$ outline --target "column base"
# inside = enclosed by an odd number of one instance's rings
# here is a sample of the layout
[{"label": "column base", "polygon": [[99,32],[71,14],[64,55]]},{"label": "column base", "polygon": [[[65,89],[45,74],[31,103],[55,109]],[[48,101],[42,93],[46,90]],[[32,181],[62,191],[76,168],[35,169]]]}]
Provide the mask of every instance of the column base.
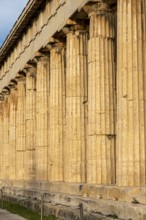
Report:
[{"label": "column base", "polygon": [[40,202],[41,194],[44,193],[44,201],[45,199],[44,209],[46,214],[54,214],[56,217],[57,215],[62,219],[77,219],[74,217],[79,215],[79,204],[82,203],[85,216],[85,219],[113,219],[113,218],[129,220],[129,219],[136,220],[144,220],[146,217],[146,211],[145,207],[146,201],[146,188],[142,187],[128,187],[106,186],[102,186],[83,184],[72,184],[61,182],[50,182],[52,183],[44,182],[35,182],[0,180],[0,187],[4,187],[3,190],[5,197],[20,204],[25,205],[32,208],[37,207],[36,210],[40,206]]}]

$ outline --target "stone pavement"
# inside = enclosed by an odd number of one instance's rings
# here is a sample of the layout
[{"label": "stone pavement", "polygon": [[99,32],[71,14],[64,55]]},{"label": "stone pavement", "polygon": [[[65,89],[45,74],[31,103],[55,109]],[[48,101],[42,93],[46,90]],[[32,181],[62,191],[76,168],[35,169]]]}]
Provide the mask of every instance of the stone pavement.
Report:
[{"label": "stone pavement", "polygon": [[0,209],[0,220],[27,220],[17,215],[9,213],[8,211]]}]

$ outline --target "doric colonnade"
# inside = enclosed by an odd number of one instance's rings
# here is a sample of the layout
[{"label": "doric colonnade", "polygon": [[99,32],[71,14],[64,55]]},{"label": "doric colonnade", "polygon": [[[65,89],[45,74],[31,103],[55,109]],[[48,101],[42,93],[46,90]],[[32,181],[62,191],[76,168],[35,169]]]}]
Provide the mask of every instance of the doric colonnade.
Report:
[{"label": "doric colonnade", "polygon": [[0,180],[8,180],[16,182],[52,182],[77,183],[127,187],[143,187],[146,183],[146,138],[145,131],[146,123],[145,110],[146,58],[145,50],[146,46],[146,5],[145,0],[116,0],[118,1],[91,2],[83,6],[82,11],[87,15],[85,19],[69,19],[67,25],[61,29],[60,33],[51,38],[50,42],[32,58],[1,92],[0,111]]}]

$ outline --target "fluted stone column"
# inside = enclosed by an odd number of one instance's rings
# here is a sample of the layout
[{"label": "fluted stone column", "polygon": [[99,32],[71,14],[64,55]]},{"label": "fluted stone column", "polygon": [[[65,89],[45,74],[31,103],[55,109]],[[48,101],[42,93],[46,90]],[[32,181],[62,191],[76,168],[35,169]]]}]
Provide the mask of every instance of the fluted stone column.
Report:
[{"label": "fluted stone column", "polygon": [[36,171],[36,68],[30,68],[26,74],[26,115],[25,113],[26,119],[26,147],[24,163],[25,169],[25,180],[33,180],[35,179]]},{"label": "fluted stone column", "polygon": [[[25,91],[26,84],[25,82],[25,78],[20,78],[16,81],[18,81],[17,88],[17,107],[16,124],[16,179],[19,180],[23,180],[24,178],[24,165],[25,147],[25,140],[26,134],[25,136],[26,131],[25,130],[25,112],[26,114],[25,107],[25,100],[26,96]],[[27,161],[26,162],[27,164]]]},{"label": "fluted stone column", "polygon": [[3,178],[5,179],[9,179],[9,164],[10,166],[9,161],[9,111],[10,113],[9,104],[9,93],[4,95],[3,112],[3,147],[4,145],[3,152],[3,171],[4,175]]},{"label": "fluted stone column", "polygon": [[146,141],[146,131],[145,127],[146,119],[146,110],[145,106],[146,90],[145,86],[146,84],[146,67],[145,69],[146,59],[145,51],[146,45],[146,32],[145,34],[146,26],[146,2],[143,0],[118,0],[118,26],[118,45],[117,78],[117,147],[117,182],[119,186],[145,186],[146,182],[146,157],[145,153]]},{"label": "fluted stone column", "polygon": [[43,57],[38,60],[37,65],[37,71],[36,90],[36,161],[37,169],[36,168],[37,175],[36,173],[37,180],[47,180],[48,178],[48,106],[49,86],[49,58],[45,57]]},{"label": "fluted stone column", "polygon": [[108,4],[102,3],[95,4],[94,11],[89,14],[90,20],[90,34],[88,46],[88,110],[88,134],[87,157],[87,183],[106,184],[111,184],[115,183],[115,152],[114,154],[115,146],[115,120],[114,116],[115,112],[115,96],[114,85],[115,81],[114,60],[114,18],[113,13]]},{"label": "fluted stone column", "polygon": [[3,121],[3,102],[4,101],[0,100],[0,153],[1,151],[0,156],[0,179],[3,179],[4,178],[3,174],[4,176],[3,170],[4,170],[3,155],[4,148],[3,141],[3,132],[4,134],[3,129],[4,128]]},{"label": "fluted stone column", "polygon": [[9,179],[15,180],[16,176],[16,119],[17,101],[17,92],[15,86],[15,85],[10,88],[9,105],[10,110],[9,113],[9,143],[8,158],[7,158],[9,162]]},{"label": "fluted stone column", "polygon": [[48,177],[50,181],[63,181],[63,130],[65,103],[65,51],[64,46],[63,46],[59,44],[54,47],[54,48],[50,50],[50,86],[49,107],[49,113],[50,117],[49,118],[49,149],[48,162],[49,164]]},{"label": "fluted stone column", "polygon": [[85,126],[86,116],[85,111],[86,107],[85,107],[87,99],[87,49],[88,35],[86,31],[82,30],[78,30],[74,31],[70,31],[67,35],[67,43],[66,66],[67,64],[66,71],[66,113],[65,136],[64,170],[65,182],[85,182],[86,180],[85,171],[86,167],[85,160],[85,156],[86,152],[85,147],[86,143],[85,136]]}]

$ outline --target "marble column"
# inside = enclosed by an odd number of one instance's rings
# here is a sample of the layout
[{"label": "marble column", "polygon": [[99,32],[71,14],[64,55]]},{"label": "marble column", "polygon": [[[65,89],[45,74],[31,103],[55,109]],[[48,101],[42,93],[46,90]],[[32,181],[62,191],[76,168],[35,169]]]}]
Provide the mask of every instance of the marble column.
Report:
[{"label": "marble column", "polygon": [[8,159],[7,157],[9,164],[9,179],[15,180],[16,176],[16,119],[17,101],[17,96],[16,85],[12,85],[14,86],[10,87],[9,105],[9,142]]},{"label": "marble column", "polygon": [[104,184],[115,184],[115,117],[114,119],[115,112],[115,75],[114,52],[114,18],[113,13],[108,4],[104,3],[95,3],[94,11],[89,14],[90,20],[89,38],[88,49],[88,134],[87,157],[87,183]]},{"label": "marble column", "polygon": [[86,137],[85,139],[86,128],[85,123],[87,114],[85,114],[87,101],[87,53],[88,35],[86,31],[82,30],[77,30],[71,31],[67,34],[67,40],[66,69],[66,110],[65,115],[66,113],[65,132],[65,142],[64,165],[64,177],[66,182],[85,182],[86,180],[85,170],[86,170],[85,156],[86,152]]},{"label": "marble column", "polygon": [[146,182],[146,157],[145,153],[146,143],[146,128],[145,130],[146,122],[146,107],[145,109],[146,103],[145,101],[146,97],[146,87],[145,89],[146,81],[146,57],[145,53],[146,43],[146,2],[143,0],[118,0],[118,26],[118,34],[117,57],[118,55],[117,64],[117,184],[120,186],[145,186]]},{"label": "marble column", "polygon": [[50,51],[50,84],[49,105],[49,116],[50,114],[49,121],[49,151],[48,160],[49,166],[48,173],[48,177],[50,181],[63,181],[63,125],[64,121],[65,101],[65,51],[64,47],[61,43],[53,47]]},{"label": "marble column", "polygon": [[36,68],[29,68],[27,73],[26,74],[26,104],[25,102],[26,108],[25,114],[26,132],[25,130],[26,134],[25,156],[24,160],[25,172],[25,180],[35,180],[36,174]]},{"label": "marble column", "polygon": [[36,176],[37,180],[47,180],[48,178],[48,106],[49,86],[49,71],[50,73],[49,64],[49,58],[45,57],[42,57],[38,59],[37,65],[37,69],[36,88],[36,166],[37,164],[36,172]]},{"label": "marble column", "polygon": [[19,180],[23,180],[24,178],[24,165],[25,147],[25,136],[26,138],[25,131],[25,97],[26,99],[25,89],[26,87],[25,78],[21,77],[17,81],[17,107],[16,124],[16,179]]}]

